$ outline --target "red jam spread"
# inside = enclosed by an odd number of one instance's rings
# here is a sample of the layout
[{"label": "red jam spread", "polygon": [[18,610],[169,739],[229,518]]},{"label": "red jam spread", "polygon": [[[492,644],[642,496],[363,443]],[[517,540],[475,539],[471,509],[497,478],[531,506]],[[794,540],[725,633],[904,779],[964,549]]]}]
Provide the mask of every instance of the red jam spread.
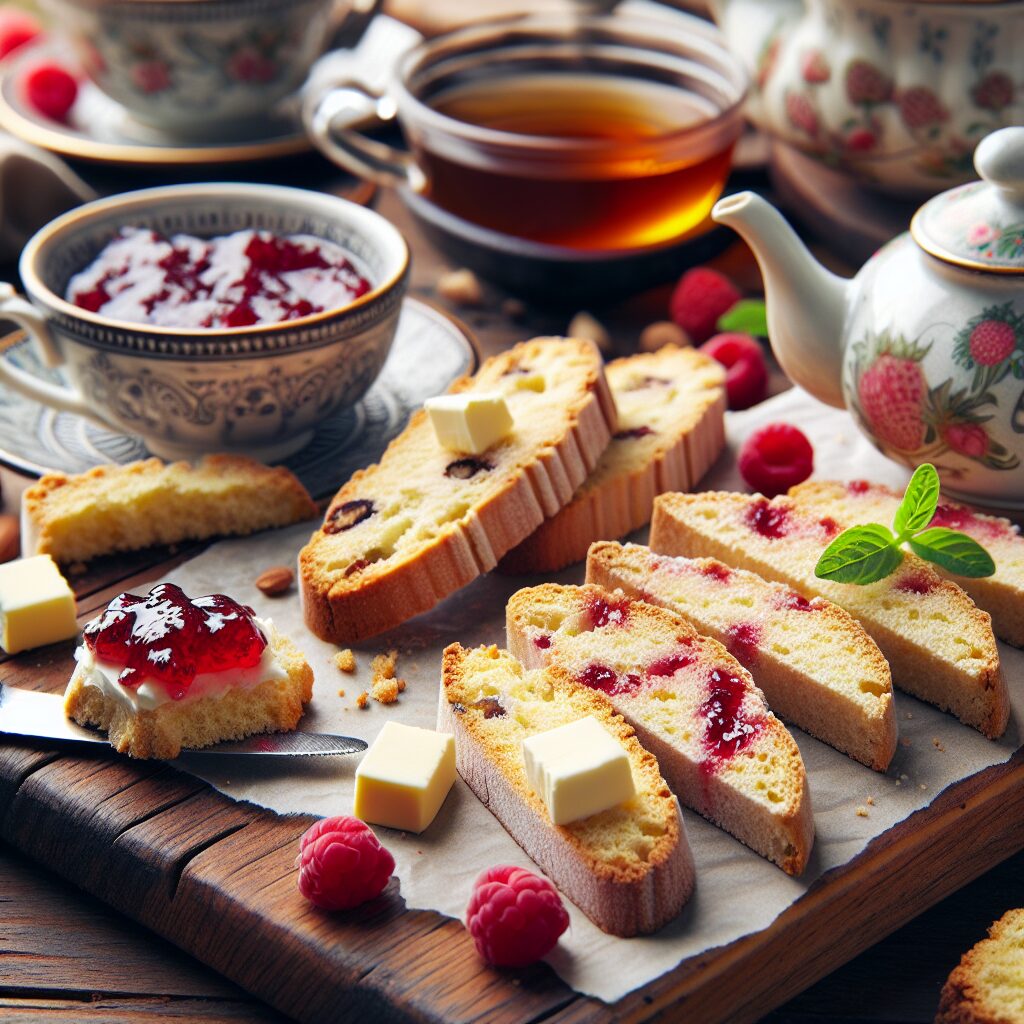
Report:
[{"label": "red jam spread", "polygon": [[913,570],[899,577],[894,584],[894,590],[921,595],[929,594],[936,587],[936,580],[931,574],[917,570]]},{"label": "red jam spread", "polygon": [[248,230],[206,239],[181,234],[168,238],[148,229],[126,227],[106,245],[93,262],[69,281],[65,297],[77,306],[112,319],[157,326],[196,329],[218,329],[277,323],[348,305],[371,289],[370,281],[355,267],[352,255],[334,243],[309,235],[277,236],[269,232]]},{"label": "red jam spread", "polygon": [[1012,538],[1017,535],[1015,530],[1009,525],[995,518],[985,518],[977,515],[968,509],[940,503],[928,525],[932,527],[943,527],[963,532],[977,539],[990,542],[995,540]]},{"label": "red jam spread", "polygon": [[789,510],[785,507],[771,505],[767,499],[761,498],[752,503],[746,510],[746,521],[751,530],[768,539],[778,539],[787,535],[791,528]]},{"label": "red jam spread", "polygon": [[624,625],[628,616],[630,602],[628,598],[620,601],[610,601],[604,598],[596,596],[589,596],[586,603],[586,611],[592,628],[601,628],[610,624],[619,625]]},{"label": "red jam spread", "polygon": [[614,669],[599,663],[591,663],[578,677],[580,682],[589,688],[599,690],[611,696],[634,693],[641,686],[642,680],[640,676],[634,673],[630,673],[623,678]]},{"label": "red jam spread", "polygon": [[723,763],[744,749],[762,729],[763,721],[758,717],[751,716],[744,710],[743,705],[746,688],[742,679],[724,669],[713,669],[710,675],[708,697],[700,706],[698,714],[706,723],[703,744],[706,755],[702,765],[705,771],[713,772]]},{"label": "red jam spread", "polygon": [[84,642],[99,661],[123,668],[117,680],[132,691],[147,680],[156,680],[164,684],[171,698],[177,700],[185,696],[197,675],[257,666],[268,643],[255,621],[253,610],[220,593],[191,600],[176,584],[162,584],[153,588],[146,597],[123,593],[114,599],[102,614],[86,625],[84,632]]},{"label": "red jam spread", "polygon": [[711,578],[721,583],[726,583],[732,578],[732,572],[730,568],[719,562],[713,561],[701,566],[700,573],[706,577]]},{"label": "red jam spread", "polygon": [[782,610],[793,610],[805,612],[815,611],[814,606],[805,597],[794,591],[777,593],[774,602],[777,609]]},{"label": "red jam spread", "polygon": [[728,650],[745,666],[749,666],[756,659],[762,639],[763,631],[759,623],[747,621],[742,621],[730,625],[726,630]]}]

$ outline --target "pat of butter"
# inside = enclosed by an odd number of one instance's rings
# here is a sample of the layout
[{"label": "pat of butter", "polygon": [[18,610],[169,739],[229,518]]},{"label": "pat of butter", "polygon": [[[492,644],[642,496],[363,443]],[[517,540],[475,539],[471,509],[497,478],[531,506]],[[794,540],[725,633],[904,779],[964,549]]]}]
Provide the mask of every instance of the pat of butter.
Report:
[{"label": "pat of butter", "polygon": [[68,639],[78,634],[74,593],[49,555],[38,555],[0,564],[0,645],[11,654]]},{"label": "pat of butter", "polygon": [[365,821],[418,834],[427,828],[436,816],[456,777],[454,736],[388,721],[365,754],[355,773],[354,815]]},{"label": "pat of butter", "polygon": [[618,741],[591,715],[574,722],[524,739],[522,745],[528,782],[547,807],[553,824],[562,825],[593,815],[627,801],[636,794],[628,755]]},{"label": "pat of butter", "polygon": [[424,403],[439,443],[447,449],[461,453],[480,454],[508,435],[513,427],[513,420],[503,395],[497,392],[469,392],[458,394],[444,395],[429,399]]}]

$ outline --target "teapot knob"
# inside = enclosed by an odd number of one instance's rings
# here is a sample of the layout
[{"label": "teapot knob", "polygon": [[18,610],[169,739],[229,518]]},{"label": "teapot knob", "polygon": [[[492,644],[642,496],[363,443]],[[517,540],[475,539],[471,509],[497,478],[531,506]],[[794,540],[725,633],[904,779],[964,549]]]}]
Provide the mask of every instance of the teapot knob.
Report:
[{"label": "teapot knob", "polygon": [[975,167],[981,178],[999,189],[1005,199],[1011,203],[1024,207],[1024,127],[1006,127],[992,133],[981,140],[976,148],[974,159]]}]

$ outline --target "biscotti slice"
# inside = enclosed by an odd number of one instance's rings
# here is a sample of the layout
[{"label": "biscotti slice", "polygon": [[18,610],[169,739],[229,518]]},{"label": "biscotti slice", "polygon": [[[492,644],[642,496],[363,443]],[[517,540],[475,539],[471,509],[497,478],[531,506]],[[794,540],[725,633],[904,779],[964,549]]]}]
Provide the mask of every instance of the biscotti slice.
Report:
[{"label": "biscotti slice", "polygon": [[618,411],[618,430],[593,471],[568,504],[504,557],[499,569],[512,573],[553,572],[584,558],[591,541],[620,537],[648,523],[655,495],[668,490],[690,490],[712,465],[724,445],[724,367],[696,350],[668,345],[655,353],[635,355],[608,363],[606,373]]},{"label": "biscotti slice", "polygon": [[959,964],[951,973],[942,991],[935,1024],[1024,1024],[1024,909],[1012,909],[991,926],[987,937],[965,953]]},{"label": "biscotti slice", "polygon": [[[1018,647],[1024,647],[1024,541],[1015,525],[1006,519],[982,514],[954,502],[941,501],[929,525],[957,530],[971,536],[988,550],[995,562],[995,574],[989,577],[973,579],[953,575],[936,566],[935,571],[956,583],[971,596],[977,605],[991,615],[993,629],[997,637]],[[881,485],[859,480],[848,483],[829,481],[812,481],[790,490],[790,497],[800,505],[830,515],[850,525],[875,522],[890,526],[901,499],[900,493]]]},{"label": "biscotti slice", "polygon": [[719,641],[748,669],[777,715],[875,770],[885,771],[895,751],[897,731],[889,667],[880,651],[856,620],[836,605],[819,597],[808,601],[791,588],[709,558],[691,559],[656,554],[641,545],[598,542],[588,552],[586,581],[671,610],[685,617],[698,631]]},{"label": "biscotti slice", "polygon": [[[464,780],[522,848],[548,874],[555,885],[603,931],[625,937],[653,932],[676,917],[690,896],[694,882],[693,860],[682,825],[678,803],[667,788],[654,756],[641,746],[635,735],[602,694],[580,689],[558,668],[527,672],[509,653],[492,646],[467,650],[455,643],[444,650],[437,728],[455,735],[457,768]],[[575,721],[591,715],[624,747],[630,761],[636,793],[628,802],[566,825],[554,825],[544,803],[528,784],[522,749],[523,739]]]},{"label": "biscotti slice", "polygon": [[313,671],[298,648],[269,622],[259,622],[268,643],[260,664],[233,677],[228,685],[218,687],[216,679],[200,677],[196,691],[180,699],[170,698],[156,686],[144,684],[135,692],[117,683],[117,671],[98,663],[83,646],[76,654],[78,661],[65,693],[65,713],[81,725],[95,726],[107,732],[110,743],[120,752],[138,758],[175,759],[183,749],[192,749],[262,733],[294,730],[312,694]]},{"label": "biscotti slice", "polygon": [[193,466],[186,462],[166,464],[156,457],[120,466],[100,466],[78,475],[48,473],[24,492],[22,500],[22,554],[48,553],[59,563],[83,562],[100,555],[217,536],[242,535],[269,528],[282,526],[317,516],[317,507],[308,493],[291,472],[282,467],[270,468],[242,456],[210,455]]},{"label": "biscotti slice", "polygon": [[357,472],[332,500],[323,523],[299,556],[306,625],[322,639],[347,645],[402,623],[494,567],[501,556],[567,503],[597,462],[614,432],[615,410],[595,345],[579,339],[534,339],[486,361],[475,376],[457,381],[452,392],[501,392],[515,421],[511,433],[486,451],[469,457],[442,448],[424,411],[414,414],[405,430],[389,446],[380,463]]},{"label": "biscotti slice", "polygon": [[641,743],[657,757],[661,770],[680,800],[792,875],[803,872],[812,845],[814,830],[805,769],[795,741],[771,711],[747,671],[717,641],[700,635],[687,621],[674,613],[595,586],[576,587],[547,584],[517,592],[507,605],[508,650],[529,668],[551,663],[564,670],[581,690],[595,690],[607,695],[616,711],[634,728]]},{"label": "biscotti slice", "polygon": [[1008,695],[989,618],[958,586],[939,577],[927,563],[908,552],[896,573],[869,585],[853,585],[818,579],[813,572],[821,553],[843,528],[833,517],[810,513],[785,496],[773,499],[728,492],[708,492],[697,494],[664,494],[656,500],[650,540],[651,549],[661,553],[711,557],[784,583],[808,598],[822,596],[857,618],[888,660],[894,685],[953,714],[991,738],[999,737],[1006,728],[1009,712]]}]

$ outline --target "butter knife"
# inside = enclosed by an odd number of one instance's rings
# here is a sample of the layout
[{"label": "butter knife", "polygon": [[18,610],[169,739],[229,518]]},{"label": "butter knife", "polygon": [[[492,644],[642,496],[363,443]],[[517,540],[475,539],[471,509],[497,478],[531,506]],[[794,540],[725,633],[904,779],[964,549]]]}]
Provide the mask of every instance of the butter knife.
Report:
[{"label": "butter knife", "polygon": [[[105,735],[78,725],[64,715],[62,695],[20,689],[0,682],[0,734],[76,743],[109,744]],[[265,756],[320,756],[358,753],[366,749],[367,743],[359,738],[302,732],[260,734],[240,741],[225,742],[197,750],[182,751],[183,754]]]}]

